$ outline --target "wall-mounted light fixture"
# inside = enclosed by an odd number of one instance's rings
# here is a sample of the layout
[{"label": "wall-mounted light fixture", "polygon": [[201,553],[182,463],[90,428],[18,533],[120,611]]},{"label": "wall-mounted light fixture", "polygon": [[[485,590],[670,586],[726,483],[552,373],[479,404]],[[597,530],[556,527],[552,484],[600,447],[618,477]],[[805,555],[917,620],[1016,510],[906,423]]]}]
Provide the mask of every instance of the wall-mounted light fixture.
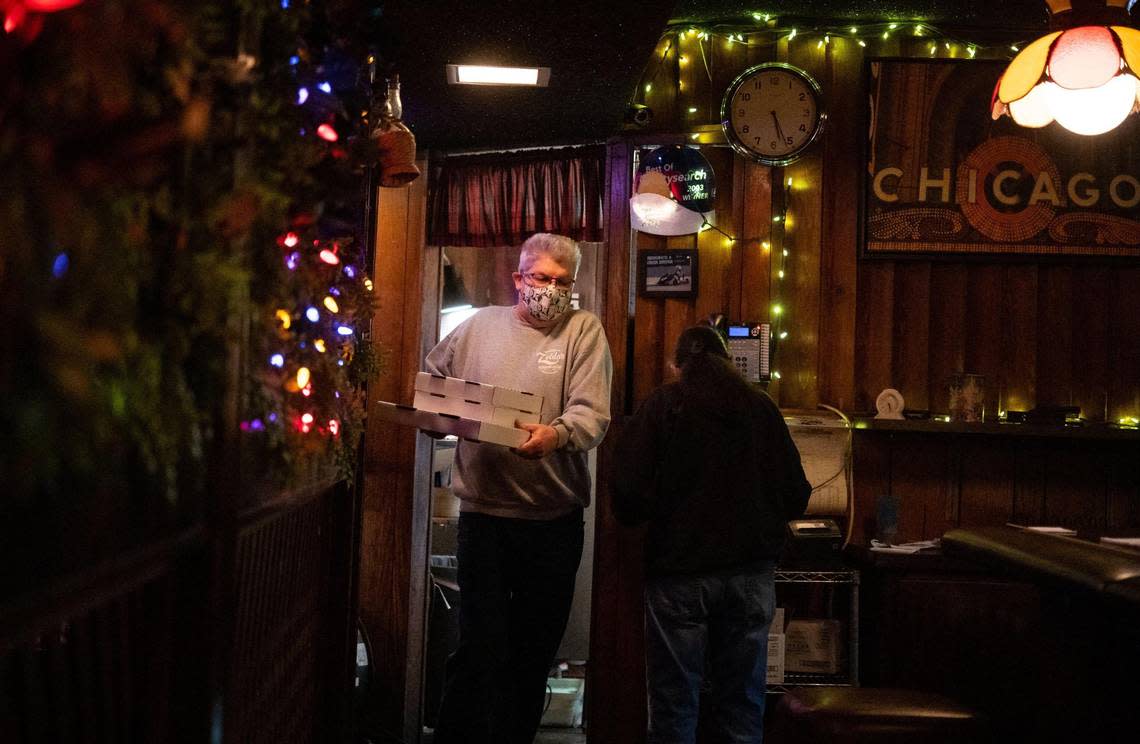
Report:
[{"label": "wall-mounted light fixture", "polygon": [[476,65],[446,64],[448,83],[452,84],[547,87],[550,76],[550,67],[511,67]]},{"label": "wall-mounted light fixture", "polygon": [[1140,106],[1140,31],[1129,27],[1129,8],[1136,0],[1046,0],[1049,10],[1051,32],[1028,45],[1014,58],[999,80],[991,100],[991,112],[994,120],[1006,113],[1024,127],[1042,127],[1054,121],[1076,134],[1095,135],[1112,130]]}]

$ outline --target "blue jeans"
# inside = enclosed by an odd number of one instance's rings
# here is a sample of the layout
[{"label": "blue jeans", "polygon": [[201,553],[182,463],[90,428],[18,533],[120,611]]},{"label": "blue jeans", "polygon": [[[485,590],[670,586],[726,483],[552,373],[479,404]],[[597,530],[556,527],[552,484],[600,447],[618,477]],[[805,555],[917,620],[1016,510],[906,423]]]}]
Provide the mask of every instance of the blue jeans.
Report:
[{"label": "blue jeans", "polygon": [[547,678],[567,624],[584,537],[582,510],[578,510],[566,516],[546,521],[507,518],[464,512],[459,519],[457,552],[459,595],[459,646],[447,663],[445,687],[434,737],[434,744],[532,744],[545,706]]},{"label": "blue jeans", "polygon": [[704,574],[655,577],[647,579],[645,617],[649,719],[648,744],[691,744],[695,743],[702,684],[708,672],[710,710],[705,717],[716,729],[709,741],[754,744],[762,742],[766,684],[767,638],[775,607],[774,571],[772,566],[756,566],[747,571],[736,570]]}]

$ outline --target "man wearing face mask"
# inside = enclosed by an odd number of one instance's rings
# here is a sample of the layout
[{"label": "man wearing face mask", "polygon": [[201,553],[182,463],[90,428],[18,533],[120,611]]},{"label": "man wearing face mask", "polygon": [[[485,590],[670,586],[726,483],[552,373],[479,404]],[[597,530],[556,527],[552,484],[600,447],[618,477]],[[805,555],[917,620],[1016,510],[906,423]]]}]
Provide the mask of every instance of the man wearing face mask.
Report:
[{"label": "man wearing face mask", "polygon": [[583,510],[591,502],[587,452],[600,443],[608,426],[612,361],[602,325],[594,314],[570,308],[570,295],[582,256],[576,242],[563,236],[538,233],[524,242],[513,278],[519,296],[516,306],[483,308],[449,334],[426,356],[425,369],[434,374],[457,377],[543,395],[539,424],[518,424],[531,435],[518,449],[465,441],[458,443],[451,484],[462,505],[458,529],[459,647],[448,661],[446,682],[433,743],[531,744],[546,703],[546,680],[566,627],[583,545]]}]

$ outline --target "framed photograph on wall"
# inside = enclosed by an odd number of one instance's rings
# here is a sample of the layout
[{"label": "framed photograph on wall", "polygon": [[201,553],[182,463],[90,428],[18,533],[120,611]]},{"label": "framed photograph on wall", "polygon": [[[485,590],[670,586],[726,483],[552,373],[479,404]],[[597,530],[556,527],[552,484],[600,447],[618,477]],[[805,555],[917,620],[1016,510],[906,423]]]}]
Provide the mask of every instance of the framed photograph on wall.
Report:
[{"label": "framed photograph on wall", "polygon": [[683,299],[696,297],[698,285],[698,251],[689,249],[681,250],[643,250],[638,252],[638,281],[639,295],[646,297],[657,297]]}]

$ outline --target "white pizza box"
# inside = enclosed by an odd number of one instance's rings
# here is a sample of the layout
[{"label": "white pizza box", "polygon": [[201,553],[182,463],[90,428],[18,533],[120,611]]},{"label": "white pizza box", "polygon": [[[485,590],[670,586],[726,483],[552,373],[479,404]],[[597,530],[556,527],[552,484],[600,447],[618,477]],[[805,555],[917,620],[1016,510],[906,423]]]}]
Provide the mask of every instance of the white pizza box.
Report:
[{"label": "white pizza box", "polygon": [[413,406],[418,409],[448,414],[478,421],[489,420],[493,406],[475,401],[453,396],[417,390],[414,395]]},{"label": "white pizza box", "polygon": [[463,379],[430,374],[426,372],[419,372],[416,377],[415,390],[487,404],[520,410],[529,413],[540,414],[544,396],[535,394]]},{"label": "white pizza box", "polygon": [[432,374],[427,372],[418,372],[416,377],[414,386],[415,390],[462,399],[492,403],[494,394],[494,386],[472,381]]},{"label": "white pizza box", "polygon": [[466,418],[450,414],[431,411],[384,401],[377,401],[376,413],[380,419],[429,431],[455,435],[462,439],[511,447],[517,447],[526,442],[530,433],[524,430]]},{"label": "white pizza box", "polygon": [[489,422],[482,422],[469,419],[460,419],[463,424],[463,428],[470,427],[470,433],[458,434],[461,438],[476,442],[495,444],[513,448],[521,446],[529,439],[531,433],[522,429],[500,425]]},{"label": "white pizza box", "polygon": [[511,427],[515,427],[516,423],[539,424],[539,414],[523,411],[516,409],[503,406],[494,406],[491,419],[487,422],[500,426]]},{"label": "white pizza box", "polygon": [[385,401],[377,401],[377,414],[380,419],[406,426],[410,426],[430,431],[437,431],[445,433],[455,433],[448,430],[456,427],[459,417],[443,413],[430,411]]},{"label": "white pizza box", "polygon": [[517,422],[532,424],[538,424],[540,418],[538,413],[532,413],[509,407],[499,406],[417,390],[414,397],[413,406],[418,409],[448,414],[507,427],[513,428]]}]

